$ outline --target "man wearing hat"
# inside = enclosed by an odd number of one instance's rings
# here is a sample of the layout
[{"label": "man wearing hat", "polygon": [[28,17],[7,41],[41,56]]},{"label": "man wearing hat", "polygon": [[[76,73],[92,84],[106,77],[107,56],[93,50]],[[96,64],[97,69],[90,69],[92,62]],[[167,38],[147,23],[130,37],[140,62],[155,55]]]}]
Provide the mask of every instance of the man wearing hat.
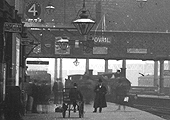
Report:
[{"label": "man wearing hat", "polygon": [[93,104],[94,110],[93,112],[95,112],[93,113],[97,112],[97,108],[99,108],[99,112],[101,113],[102,112],[102,108],[107,107],[106,99],[105,96],[107,92],[107,90],[105,86],[104,87],[103,83],[101,79],[98,80],[98,86],[97,84],[94,90],[95,94],[96,93],[94,101],[94,106]]},{"label": "man wearing hat", "polygon": [[77,100],[78,101],[83,101],[83,97],[81,93],[77,88],[77,84],[75,83],[74,82],[73,87],[70,91],[69,93],[69,97],[73,104],[74,110],[75,113],[76,111]]}]

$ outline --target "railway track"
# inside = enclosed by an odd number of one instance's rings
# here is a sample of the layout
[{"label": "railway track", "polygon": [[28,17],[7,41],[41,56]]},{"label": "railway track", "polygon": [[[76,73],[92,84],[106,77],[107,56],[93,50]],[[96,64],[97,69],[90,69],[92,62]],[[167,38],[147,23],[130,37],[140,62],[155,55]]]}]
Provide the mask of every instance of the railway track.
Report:
[{"label": "railway track", "polygon": [[134,104],[134,106],[132,107],[139,109],[150,113],[161,117],[167,120],[170,120],[170,108],[158,107],[154,106],[142,105]]}]

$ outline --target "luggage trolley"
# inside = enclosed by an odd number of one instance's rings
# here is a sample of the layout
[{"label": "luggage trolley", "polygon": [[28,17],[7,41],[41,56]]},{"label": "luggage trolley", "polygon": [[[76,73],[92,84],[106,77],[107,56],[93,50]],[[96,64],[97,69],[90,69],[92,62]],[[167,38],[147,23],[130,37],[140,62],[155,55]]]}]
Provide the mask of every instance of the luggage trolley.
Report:
[{"label": "luggage trolley", "polygon": [[[63,88],[63,99],[62,110],[63,108],[62,113],[64,119],[66,115],[66,111],[68,111],[68,117],[70,117],[70,113],[72,109],[73,111],[73,103],[70,99],[69,96],[69,92],[71,88]],[[77,109],[78,107],[79,118],[85,117],[84,116],[84,102],[82,101],[77,101]]]}]

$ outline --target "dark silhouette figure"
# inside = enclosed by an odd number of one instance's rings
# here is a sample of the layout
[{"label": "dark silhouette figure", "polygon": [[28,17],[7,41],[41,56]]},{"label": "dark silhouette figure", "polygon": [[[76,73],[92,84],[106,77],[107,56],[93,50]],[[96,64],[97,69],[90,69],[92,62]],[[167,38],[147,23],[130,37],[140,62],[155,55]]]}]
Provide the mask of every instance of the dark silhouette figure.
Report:
[{"label": "dark silhouette figure", "polygon": [[48,106],[50,98],[51,92],[51,86],[45,81],[44,80],[40,87],[40,100],[42,107],[42,113],[48,113]]},{"label": "dark silhouette figure", "polygon": [[59,82],[55,81],[52,89],[54,96],[54,104],[58,104],[58,96],[59,98],[58,89],[58,83]]},{"label": "dark silhouette figure", "polygon": [[69,96],[70,100],[73,104],[74,110],[75,113],[76,111],[77,100],[78,101],[83,101],[83,97],[81,93],[77,88],[77,84],[75,83],[74,83],[74,88],[71,88],[69,92]]},{"label": "dark silhouette figure", "polygon": [[6,89],[6,94],[4,104],[4,116],[5,120],[22,120],[22,118],[21,113],[23,112],[23,108],[21,98],[21,91],[19,87],[17,86],[7,86]]},{"label": "dark silhouette figure", "polygon": [[129,96],[127,95],[130,89],[131,85],[130,81],[124,77],[120,77],[118,80],[118,85],[116,87],[116,102],[118,105],[118,109],[116,110],[120,110],[121,108],[121,104],[123,107],[125,111],[125,105],[129,102],[127,101],[129,100],[124,98]]},{"label": "dark silhouette figure", "polygon": [[101,79],[100,78],[98,82],[100,83],[95,87],[94,92],[96,93],[94,101],[94,106],[93,104],[94,110],[93,112],[97,112],[97,108],[99,108],[99,112],[102,112],[102,108],[107,107],[106,99],[105,96],[107,92],[107,90],[105,86],[103,84]]},{"label": "dark silhouette figure", "polygon": [[33,102],[32,109],[32,113],[38,113],[37,109],[38,101],[38,89],[39,89],[36,83],[33,83],[32,86],[32,92]]}]

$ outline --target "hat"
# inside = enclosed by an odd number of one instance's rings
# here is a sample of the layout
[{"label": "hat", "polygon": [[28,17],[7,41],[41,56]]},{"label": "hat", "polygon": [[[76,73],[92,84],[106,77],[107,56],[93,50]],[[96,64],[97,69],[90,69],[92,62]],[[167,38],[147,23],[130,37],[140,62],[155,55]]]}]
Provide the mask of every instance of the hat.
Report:
[{"label": "hat", "polygon": [[74,82],[73,86],[77,86],[76,82],[75,84]]},{"label": "hat", "polygon": [[102,79],[99,79],[98,82],[102,82]]}]

